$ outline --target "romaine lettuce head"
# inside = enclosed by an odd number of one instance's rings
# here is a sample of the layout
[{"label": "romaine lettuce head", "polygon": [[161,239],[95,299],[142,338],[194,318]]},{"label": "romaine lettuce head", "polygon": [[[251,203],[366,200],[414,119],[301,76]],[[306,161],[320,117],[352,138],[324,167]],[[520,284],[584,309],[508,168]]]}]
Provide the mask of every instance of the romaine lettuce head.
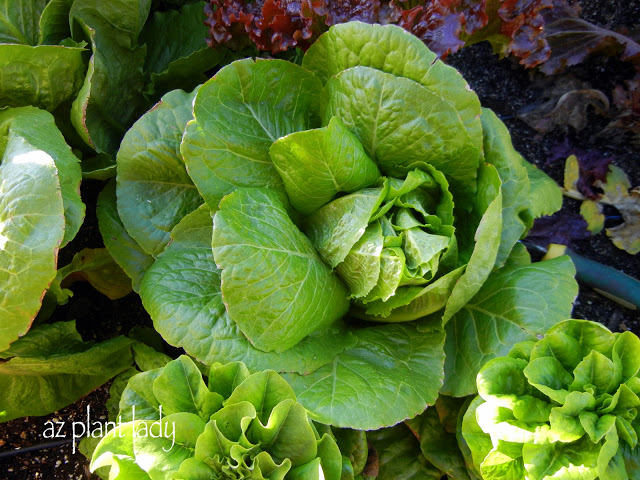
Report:
[{"label": "romaine lettuce head", "polygon": [[487,480],[507,477],[517,479],[585,478],[602,480],[640,478],[640,449],[638,442],[640,427],[637,412],[640,405],[640,339],[631,332],[612,333],[599,323],[581,320],[567,320],[552,327],[540,341],[517,343],[508,355],[491,360],[481,369],[477,379],[479,396],[471,403],[462,423],[462,435],[470,450],[472,468]]},{"label": "romaine lettuce head", "polygon": [[340,451],[333,437],[327,433],[320,436],[303,407],[296,401],[293,389],[274,371],[265,371],[251,374],[243,363],[216,364],[209,370],[207,384],[195,363],[188,356],[182,356],[160,368],[140,373],[130,378],[120,398],[118,422],[102,439],[93,452],[91,464],[92,471],[100,468],[109,478],[128,479],[174,479],[193,480],[207,478],[270,480],[298,479],[303,480],[339,480],[342,462]]},{"label": "romaine lettuce head", "polygon": [[[389,426],[422,412],[443,386],[445,369],[451,371],[448,394],[467,396],[481,363],[474,359],[468,369],[455,354],[448,355],[451,366],[444,366],[445,329],[462,330],[455,341],[477,344],[482,361],[504,352],[512,342],[531,339],[568,315],[573,293],[571,264],[563,260],[534,269],[520,250],[512,256],[513,247],[530,226],[533,217],[559,209],[561,193],[552,181],[526,163],[513,148],[506,127],[491,111],[481,109],[477,98],[456,70],[443,64],[420,41],[400,28],[355,23],[334,26],[306,53],[302,67],[282,60],[239,60],[228,65],[191,95],[172,91],[127,132],[118,155],[117,214],[104,219],[105,243],[126,272],[136,272],[142,300],[163,337],[206,363],[241,360],[254,371],[270,368],[283,373],[315,420],[336,426],[369,429]],[[513,292],[538,293],[550,312],[540,315],[523,305],[524,297]],[[482,293],[477,309],[464,313],[465,304]],[[131,263],[145,254],[146,274]],[[546,289],[544,277],[563,285],[564,289]],[[505,337],[493,338],[502,321]],[[487,317],[485,324],[474,325],[479,317]]]}]

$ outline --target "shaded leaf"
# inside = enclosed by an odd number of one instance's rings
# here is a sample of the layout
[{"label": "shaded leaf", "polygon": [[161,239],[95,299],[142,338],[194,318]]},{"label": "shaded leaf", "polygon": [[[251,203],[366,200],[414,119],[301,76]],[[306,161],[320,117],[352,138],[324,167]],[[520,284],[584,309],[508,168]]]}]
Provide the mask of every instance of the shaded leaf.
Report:
[{"label": "shaded leaf", "polygon": [[[97,344],[82,341],[75,329],[75,321],[38,326],[22,339],[17,340],[11,347],[20,353],[0,365],[0,386],[3,392],[0,402],[0,420],[5,421],[18,417],[46,415],[76,401],[111,378],[132,365],[133,360],[130,348],[131,341],[122,336]],[[28,348],[22,348],[22,342],[27,344]],[[30,340],[31,335],[36,341]]]},{"label": "shaded leaf", "polygon": [[555,0],[553,9],[546,13],[545,37],[551,48],[551,55],[541,69],[544,74],[553,74],[560,73],[568,67],[581,63],[593,52],[603,52],[613,54],[621,53],[621,60],[639,61],[640,57],[640,45],[629,37],[613,31],[595,25],[578,17],[578,12],[564,1]]},{"label": "shaded leaf", "polygon": [[139,117],[146,106],[146,101],[140,93],[144,88],[143,66],[147,48],[137,46],[137,39],[148,14],[150,4],[150,0],[137,0],[130,2],[123,0],[112,1],[106,4],[97,0],[76,0],[70,10],[70,16],[74,38],[85,38],[90,42],[93,54],[90,60],[86,78],[77,98],[73,102],[71,113],[71,121],[85,143],[100,153],[115,155],[122,137],[135,119]]},{"label": "shaded leaf", "polygon": [[[114,260],[105,248],[93,249],[85,248],[76,254],[70,264],[58,270],[52,289],[66,288],[78,281],[87,281],[97,290],[112,300],[122,298],[132,291],[131,280]],[[66,298],[58,298],[59,303],[65,302]]]},{"label": "shaded leaf", "polygon": [[559,212],[550,217],[541,217],[535,220],[533,226],[528,233],[526,239],[542,247],[546,248],[550,244],[555,244],[568,245],[575,240],[582,240],[590,238],[591,234],[588,228],[588,224],[580,214],[572,214]]},{"label": "shaded leaf", "polygon": [[116,205],[116,183],[113,179],[105,187],[99,195],[96,209],[98,220],[98,225],[106,248],[116,262],[132,280],[132,286],[135,291],[139,291],[142,279],[146,271],[154,262],[154,258],[145,253],[142,249],[130,236],[125,229],[119,216]]},{"label": "shaded leaf", "polygon": [[405,425],[401,424],[393,427],[372,432],[368,432],[367,437],[375,449],[378,459],[378,472],[377,479],[382,480],[441,480],[442,472],[428,462],[421,453],[419,442]]},{"label": "shaded leaf", "polygon": [[30,45],[38,45],[39,21],[40,17],[47,3],[47,0],[5,0],[0,5],[0,43]]},{"label": "shaded leaf", "polygon": [[206,18],[204,11],[205,2],[201,1],[184,5],[179,11],[171,10],[164,12],[156,12],[150,17],[140,35],[140,44],[147,44],[147,55],[145,61],[145,71],[150,73],[155,97],[177,88],[191,90],[208,79],[204,73],[217,65],[225,55],[224,50],[208,48],[206,41],[208,29],[204,22]]}]

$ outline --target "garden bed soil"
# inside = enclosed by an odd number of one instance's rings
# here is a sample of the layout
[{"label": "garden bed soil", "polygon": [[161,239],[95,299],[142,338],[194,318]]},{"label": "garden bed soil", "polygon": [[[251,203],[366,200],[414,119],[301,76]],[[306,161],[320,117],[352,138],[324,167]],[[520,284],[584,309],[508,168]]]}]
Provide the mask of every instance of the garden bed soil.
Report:
[{"label": "garden bed soil", "polygon": [[[597,150],[613,158],[613,162],[627,173],[633,186],[640,185],[640,153],[628,142],[613,143],[594,135],[603,128],[603,119],[590,112],[588,127],[579,132],[570,129],[565,133],[560,129],[544,135],[537,133],[516,117],[519,110],[538,101],[544,93],[550,82],[563,82],[572,76],[605,93],[610,99],[613,88],[634,76],[633,66],[613,58],[593,57],[564,74],[550,79],[538,73],[524,70],[512,58],[498,60],[487,43],[465,48],[447,59],[448,63],[457,68],[479,96],[483,106],[493,109],[505,122],[511,133],[514,146],[526,158],[562,184],[564,160],[550,161],[552,150],[568,135],[572,143],[584,150]],[[85,340],[100,341],[129,331],[134,325],[153,325],[135,292],[122,299],[111,301],[85,284],[73,285],[74,295],[67,305],[58,308],[52,320],[76,320],[79,331]],[[108,397],[108,384],[99,388],[76,403],[46,417],[28,417],[0,424],[0,453],[43,443],[48,440],[43,437],[48,421],[66,422],[62,434],[71,440],[71,426],[73,421],[86,421],[88,406],[92,417],[106,419],[105,403]],[[91,479],[85,458],[68,444],[59,447],[0,458],[0,479]],[[582,285],[573,310],[573,317],[599,321],[614,331],[630,330],[640,335],[640,313],[622,307]],[[640,262],[637,258],[615,247],[604,232],[588,239],[572,242],[571,248],[586,257],[611,266],[636,278],[640,278]],[[605,27],[628,26],[640,22],[640,1],[616,0],[612,1],[584,0],[583,17]],[[87,247],[103,247],[95,215],[96,198],[104,183],[95,181],[85,181],[82,188],[82,196],[87,205],[87,218],[77,238],[60,252],[60,265],[68,264],[75,253]],[[578,213],[579,201],[564,198],[563,212]]]}]

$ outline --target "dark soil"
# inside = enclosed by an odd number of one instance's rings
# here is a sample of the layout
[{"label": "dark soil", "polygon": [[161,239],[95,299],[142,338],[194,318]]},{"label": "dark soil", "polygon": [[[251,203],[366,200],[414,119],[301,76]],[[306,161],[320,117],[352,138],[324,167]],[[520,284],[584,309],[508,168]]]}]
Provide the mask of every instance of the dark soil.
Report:
[{"label": "dark soil", "polygon": [[[633,186],[640,185],[640,153],[627,142],[612,142],[596,136],[606,123],[594,114],[590,114],[588,127],[581,131],[559,130],[542,136],[515,117],[519,110],[538,101],[552,82],[565,82],[571,75],[610,96],[614,87],[633,77],[634,69],[630,64],[613,58],[593,57],[566,73],[550,79],[538,73],[525,70],[512,59],[498,60],[487,43],[464,48],[449,58],[448,63],[459,70],[479,96],[483,106],[493,109],[505,122],[511,133],[514,146],[528,160],[562,183],[564,164],[562,160],[550,162],[552,149],[568,136],[572,143],[584,150],[596,149],[613,158],[613,163],[625,170]],[[153,325],[135,292],[118,301],[110,301],[87,285],[75,284],[72,288],[74,295],[68,304],[57,309],[52,320],[77,320],[78,329],[85,340],[100,340],[127,333],[135,325]],[[86,421],[87,407],[90,406],[92,419],[106,416],[104,404],[108,396],[108,386],[103,386],[76,403],[46,417],[28,417],[0,424],[0,454],[20,448],[41,444],[47,441],[43,436],[48,421],[65,422],[64,434],[68,441],[71,437],[71,422]],[[72,445],[65,446],[0,458],[0,479],[90,479],[85,458],[79,453],[72,453]],[[613,331],[630,330],[640,335],[640,312],[626,309],[586,287],[581,287],[572,316],[601,322]],[[618,269],[636,278],[640,278],[640,261],[635,257],[615,247],[604,232],[591,238],[572,243],[570,247],[582,255]],[[640,23],[640,0],[614,0],[606,2],[595,0],[582,0],[583,16],[589,20],[606,27],[624,26],[631,28]],[[82,196],[87,205],[87,218],[77,238],[60,253],[60,265],[68,264],[75,253],[86,247],[95,248],[103,246],[95,215],[96,197],[103,186],[102,182],[88,181],[83,183]],[[579,202],[565,197],[563,211],[578,212]]]},{"label": "dark soil", "polygon": [[[458,69],[479,97],[483,106],[490,108],[503,119],[511,134],[513,145],[526,159],[547,173],[561,185],[564,173],[564,158],[552,161],[552,150],[568,138],[573,145],[583,150],[597,150],[607,157],[613,158],[613,164],[621,168],[628,176],[633,187],[640,184],[640,166],[638,149],[628,142],[615,143],[596,136],[605,126],[600,118],[590,112],[589,125],[579,133],[570,127],[565,131],[560,130],[541,135],[515,116],[521,109],[537,102],[544,93],[544,87],[552,83],[560,83],[571,78],[586,82],[610,96],[615,86],[634,76],[634,67],[627,62],[622,62],[614,58],[594,57],[563,74],[550,78],[539,73],[522,69],[515,59],[509,58],[498,60],[486,42],[463,49],[449,58],[448,63]],[[640,335],[640,312],[627,309],[585,287],[581,287],[579,295],[574,304],[573,317],[599,321],[614,331],[629,330]],[[640,261],[637,257],[615,247],[604,231],[585,240],[573,241],[569,247],[583,256],[617,269],[635,278],[640,278]],[[565,196],[562,212],[578,213],[580,202]]]}]

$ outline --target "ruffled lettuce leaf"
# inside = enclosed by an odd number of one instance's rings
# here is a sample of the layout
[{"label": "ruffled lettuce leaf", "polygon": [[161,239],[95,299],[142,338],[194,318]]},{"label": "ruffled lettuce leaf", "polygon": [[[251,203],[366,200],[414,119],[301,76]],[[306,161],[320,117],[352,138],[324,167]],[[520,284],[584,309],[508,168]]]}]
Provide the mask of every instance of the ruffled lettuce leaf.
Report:
[{"label": "ruffled lettuce leaf", "polygon": [[478,397],[472,404],[463,420],[462,434],[471,452],[474,466],[486,478],[494,459],[510,457],[509,467],[512,476],[516,474],[538,479],[563,478],[633,478],[637,473],[628,455],[630,451],[638,452],[636,409],[640,406],[638,372],[639,368],[640,340],[630,332],[615,335],[596,322],[568,320],[553,326],[542,339],[516,344],[506,357],[499,357],[487,362],[478,375]]},{"label": "ruffled lettuce leaf", "polygon": [[[158,369],[141,373],[131,378],[120,399],[120,420],[126,420],[104,436],[93,452],[91,470],[108,467],[112,476],[120,474],[121,463],[127,464],[135,478],[161,478],[215,478],[233,473],[235,478],[282,479],[287,475],[291,478],[339,480],[341,471],[341,454],[333,438],[327,434],[320,436],[309,420],[305,409],[297,402],[290,386],[274,371],[259,372],[251,375],[242,363],[216,364],[210,370],[206,385],[196,365],[189,357],[182,356]],[[167,416],[163,416],[162,408],[166,405]],[[135,411],[142,412],[142,416],[134,417]]]}]

